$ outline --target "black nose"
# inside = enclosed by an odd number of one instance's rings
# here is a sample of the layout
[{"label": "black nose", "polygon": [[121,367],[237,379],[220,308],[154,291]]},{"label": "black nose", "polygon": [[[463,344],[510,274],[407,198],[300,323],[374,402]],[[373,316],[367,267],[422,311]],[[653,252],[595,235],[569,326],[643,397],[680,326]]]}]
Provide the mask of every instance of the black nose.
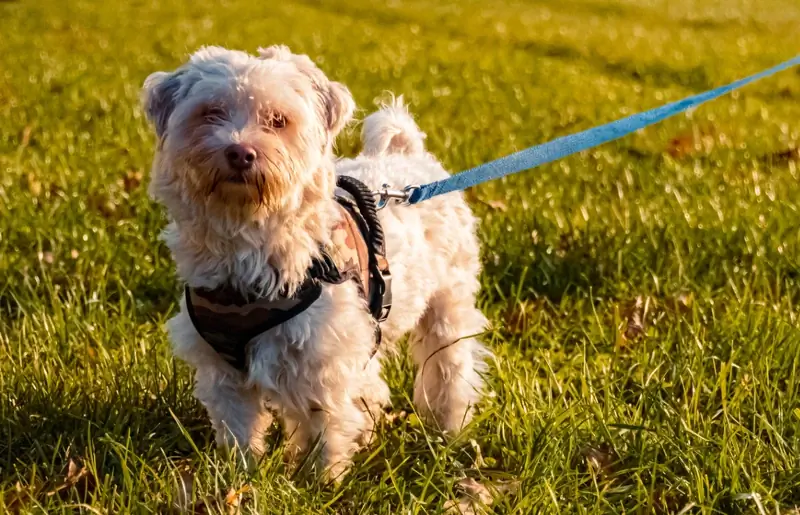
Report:
[{"label": "black nose", "polygon": [[257,154],[254,148],[248,145],[240,144],[232,144],[227,147],[224,152],[226,159],[231,167],[237,170],[243,171],[251,168],[255,162]]}]

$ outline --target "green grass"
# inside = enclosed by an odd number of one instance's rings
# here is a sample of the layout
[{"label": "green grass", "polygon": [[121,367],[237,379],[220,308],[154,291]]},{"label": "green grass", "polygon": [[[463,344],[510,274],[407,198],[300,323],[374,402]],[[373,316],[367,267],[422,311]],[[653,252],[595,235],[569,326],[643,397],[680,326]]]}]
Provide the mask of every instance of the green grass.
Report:
[{"label": "green grass", "polygon": [[[535,0],[512,2],[397,0],[380,9],[367,0],[206,2],[141,0],[121,3],[3,0],[0,11],[0,513],[14,503],[21,512],[164,513],[174,501],[180,469],[191,469],[196,497],[223,498],[228,489],[251,485],[244,513],[438,513],[462,477],[519,479],[519,489],[494,505],[499,513],[757,513],[789,513],[800,499],[800,160],[790,149],[800,144],[800,73],[790,71],[620,141],[469,192],[485,244],[482,307],[495,325],[486,338],[499,357],[488,378],[495,394],[486,399],[470,435],[447,445],[410,418],[382,429],[380,442],[363,453],[341,488],[327,488],[288,475],[281,462],[281,439],[274,430],[263,465],[251,476],[216,454],[204,410],[192,399],[189,370],[171,359],[162,324],[176,309],[179,288],[168,252],[156,238],[165,218],[144,192],[154,139],[136,103],[139,87],[149,72],[176,67],[197,46],[211,43],[250,50],[278,42],[312,55],[328,75],[349,85],[364,113],[386,89],[406,95],[434,153],[453,171],[733,80],[788,58],[800,50],[800,4],[795,0]],[[387,367],[397,409],[410,410],[411,371],[404,360]],[[70,457],[81,457],[95,480],[51,494]],[[356,152],[357,130],[339,142],[343,155]],[[476,467],[474,437],[487,463]]]}]

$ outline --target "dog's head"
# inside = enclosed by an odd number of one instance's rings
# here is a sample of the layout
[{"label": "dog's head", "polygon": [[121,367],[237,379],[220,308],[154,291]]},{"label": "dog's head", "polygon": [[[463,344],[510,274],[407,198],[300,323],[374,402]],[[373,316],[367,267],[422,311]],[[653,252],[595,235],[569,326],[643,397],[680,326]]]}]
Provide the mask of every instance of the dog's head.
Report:
[{"label": "dog's head", "polygon": [[258,56],[216,47],[204,47],[192,55],[188,62],[173,72],[155,72],[146,79],[142,96],[144,109],[160,140],[150,190],[152,195],[172,210],[182,205],[201,203],[213,213],[240,212],[243,208],[258,216],[266,216],[271,212],[301,201],[305,190],[320,181],[316,175],[330,158],[335,137],[351,118],[355,106],[351,93],[341,84],[329,80],[307,56],[293,54],[283,45],[259,50]]}]

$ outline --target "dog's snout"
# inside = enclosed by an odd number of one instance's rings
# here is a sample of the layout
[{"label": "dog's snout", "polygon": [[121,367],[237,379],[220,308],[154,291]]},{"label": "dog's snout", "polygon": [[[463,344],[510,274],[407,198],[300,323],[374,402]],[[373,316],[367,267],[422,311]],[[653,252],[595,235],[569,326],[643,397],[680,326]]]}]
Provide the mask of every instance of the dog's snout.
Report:
[{"label": "dog's snout", "polygon": [[243,144],[231,144],[224,151],[225,156],[230,166],[235,169],[242,171],[251,168],[255,163],[257,156],[256,150],[251,146]]}]

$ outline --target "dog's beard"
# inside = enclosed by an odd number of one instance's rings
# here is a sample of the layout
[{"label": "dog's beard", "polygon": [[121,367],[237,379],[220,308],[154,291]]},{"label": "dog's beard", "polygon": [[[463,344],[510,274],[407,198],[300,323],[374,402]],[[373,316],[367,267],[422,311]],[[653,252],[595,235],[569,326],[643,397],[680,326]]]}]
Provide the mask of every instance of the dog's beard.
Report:
[{"label": "dog's beard", "polygon": [[182,190],[182,197],[205,206],[216,212],[241,214],[258,213],[259,217],[277,211],[296,196],[294,190],[302,182],[302,172],[308,168],[307,160],[291,157],[286,147],[279,148],[257,138],[250,138],[258,157],[252,168],[243,171],[232,169],[225,160],[223,146],[210,144],[208,134],[200,130],[194,132],[192,137],[182,139],[184,145],[172,145],[164,149],[163,163],[169,162],[179,164],[166,173],[174,175],[176,180],[171,182],[170,187]]}]

